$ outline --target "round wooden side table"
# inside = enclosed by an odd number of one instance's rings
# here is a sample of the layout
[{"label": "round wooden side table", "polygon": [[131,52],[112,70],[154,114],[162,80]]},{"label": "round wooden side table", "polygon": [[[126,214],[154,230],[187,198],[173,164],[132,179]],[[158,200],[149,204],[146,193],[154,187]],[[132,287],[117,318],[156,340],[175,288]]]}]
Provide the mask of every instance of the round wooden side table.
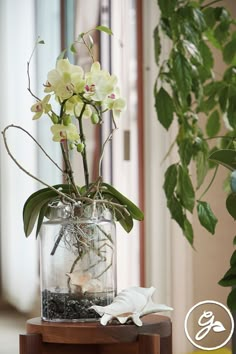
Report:
[{"label": "round wooden side table", "polygon": [[20,354],[114,354],[172,354],[171,326],[171,322],[168,317],[152,314],[142,318],[143,326],[139,327],[131,323],[123,325],[113,323],[103,327],[99,322],[79,322],[71,323],[49,322],[43,321],[39,318],[34,318],[27,321],[26,326],[26,330],[27,334],[20,335]]}]

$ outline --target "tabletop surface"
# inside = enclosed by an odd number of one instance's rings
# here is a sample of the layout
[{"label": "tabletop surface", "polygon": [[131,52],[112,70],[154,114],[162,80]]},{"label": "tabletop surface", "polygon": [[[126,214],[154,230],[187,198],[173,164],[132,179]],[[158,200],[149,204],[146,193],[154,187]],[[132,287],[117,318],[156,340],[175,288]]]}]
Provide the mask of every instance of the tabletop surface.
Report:
[{"label": "tabletop surface", "polygon": [[44,342],[80,344],[95,343],[127,343],[136,341],[139,334],[159,334],[161,338],[171,336],[171,322],[169,317],[153,314],[152,315],[148,315],[141,318],[143,325],[139,327],[131,323],[122,325],[118,323],[111,323],[106,326],[101,325],[99,321],[89,322],[50,322],[44,321],[40,318],[33,318],[27,321],[26,325],[28,334],[33,333],[41,333]]}]

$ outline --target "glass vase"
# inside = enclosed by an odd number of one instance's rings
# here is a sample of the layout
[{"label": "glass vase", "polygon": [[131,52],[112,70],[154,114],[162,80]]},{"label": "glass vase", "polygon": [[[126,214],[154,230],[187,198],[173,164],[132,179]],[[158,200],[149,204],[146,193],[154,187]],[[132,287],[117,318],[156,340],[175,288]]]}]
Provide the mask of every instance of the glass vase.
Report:
[{"label": "glass vase", "polygon": [[106,306],[112,302],[116,294],[116,231],[115,224],[107,210],[96,204],[84,207],[73,207],[62,204],[55,207],[50,207],[49,219],[42,224],[40,235],[40,260],[41,294],[41,311],[42,319],[48,321],[90,321],[95,320],[100,316],[93,310],[89,308],[93,305]]}]

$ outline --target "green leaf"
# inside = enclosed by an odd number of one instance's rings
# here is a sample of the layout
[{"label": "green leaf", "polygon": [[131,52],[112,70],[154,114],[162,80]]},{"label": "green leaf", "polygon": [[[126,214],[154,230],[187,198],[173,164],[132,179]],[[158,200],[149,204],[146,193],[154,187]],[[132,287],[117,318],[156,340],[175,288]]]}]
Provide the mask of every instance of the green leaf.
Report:
[{"label": "green leaf", "polygon": [[203,31],[205,30],[207,26],[205,20],[203,12],[200,9],[196,8],[192,8],[192,18],[194,22],[195,26],[196,27],[198,31]]},{"label": "green leaf", "polygon": [[[144,219],[144,215],[142,211],[132,202],[122,194],[115,189],[115,188],[110,185],[106,183],[102,183],[102,187],[105,187],[105,191],[106,190],[112,194],[121,204],[122,205],[126,206],[127,209],[132,217],[133,218],[140,221]],[[104,191],[104,188],[103,189]]]},{"label": "green leaf", "polygon": [[[32,194],[26,201],[24,205],[23,212],[24,231],[27,238],[30,235],[33,229],[41,209],[46,204],[52,201],[53,199],[58,198],[58,194],[54,191],[49,188],[44,188]],[[55,186],[54,187],[54,188],[59,189],[64,193],[66,194],[70,194],[71,190],[71,185],[60,184]]]},{"label": "green leaf", "polygon": [[211,7],[208,7],[203,10],[203,12],[205,21],[208,27],[213,28],[216,22],[215,11],[215,9]]},{"label": "green leaf", "polygon": [[217,38],[215,37],[214,32],[212,29],[209,29],[204,32],[204,33],[211,44],[216,48],[221,50],[221,45]]},{"label": "green leaf", "polygon": [[207,134],[209,137],[213,137],[219,133],[221,125],[220,124],[220,116],[218,110],[216,110],[212,112],[208,119],[206,126],[206,130]]},{"label": "green leaf", "polygon": [[236,266],[233,266],[227,271],[222,279],[218,282],[219,284],[220,285],[225,287],[232,286],[236,285]]},{"label": "green leaf", "polygon": [[198,45],[199,39],[199,33],[188,19],[183,19],[179,24],[181,27],[182,33],[185,38],[196,45]]},{"label": "green leaf", "polygon": [[185,218],[183,213],[183,209],[182,205],[178,199],[173,195],[170,199],[167,200],[167,207],[169,208],[171,215],[172,218],[178,223],[180,227],[184,230],[184,222]]},{"label": "green leaf", "polygon": [[155,98],[155,107],[156,109],[159,122],[168,130],[173,120],[173,115],[174,109],[173,102],[169,94],[163,89],[165,88],[162,88],[156,93]]},{"label": "green leaf", "polygon": [[196,161],[197,182],[197,190],[201,186],[205,178],[208,171],[209,166],[208,161],[208,150],[206,150],[202,149],[202,150],[198,152],[195,159]]},{"label": "green leaf", "polygon": [[223,57],[224,61],[228,64],[231,64],[233,61],[236,55],[236,38],[233,39],[227,43],[223,49]]},{"label": "green leaf", "polygon": [[221,45],[225,43],[225,42],[228,38],[229,34],[229,24],[221,23],[215,28],[214,33],[214,35],[217,40]]},{"label": "green leaf", "polygon": [[[128,210],[128,209],[123,210],[119,208],[115,207],[111,210],[113,211],[116,219],[128,234],[132,229],[133,227],[133,219]],[[119,200],[115,198],[113,194],[112,194],[108,191],[102,192],[103,199],[122,205],[124,204],[121,204]]]},{"label": "green leaf", "polygon": [[155,30],[154,28],[154,47],[155,57],[155,61],[157,65],[159,64],[159,60],[161,51],[161,44],[159,32],[159,26],[156,26]]},{"label": "green leaf", "polygon": [[236,311],[236,288],[234,288],[229,294],[227,300],[227,305],[231,311],[232,312]]},{"label": "green leaf", "polygon": [[179,153],[181,160],[182,164],[188,166],[191,160],[193,153],[193,146],[192,139],[185,138],[187,139],[180,139],[178,143],[179,145]]},{"label": "green leaf", "polygon": [[44,218],[47,212],[48,208],[48,202],[46,202],[41,208],[39,213],[37,225],[36,232],[36,239],[40,231],[43,221]]},{"label": "green leaf", "polygon": [[230,215],[235,219],[236,219],[236,192],[232,192],[234,193],[229,194],[226,200],[226,207]]},{"label": "green leaf", "polygon": [[204,102],[203,101],[200,107],[200,110],[203,112],[208,113],[213,109],[214,109],[217,103],[215,99],[215,95],[213,95],[209,96]]},{"label": "green leaf", "polygon": [[229,88],[228,86],[224,86],[219,92],[219,101],[220,107],[223,113],[224,111],[225,113],[227,106],[228,99],[229,93]]},{"label": "green leaf", "polygon": [[227,115],[228,121],[230,125],[233,129],[236,129],[236,106],[235,97],[233,96],[234,97],[229,97],[229,102],[227,111]]},{"label": "green leaf", "polygon": [[175,53],[173,60],[173,75],[176,82],[177,88],[182,99],[186,100],[186,98],[191,90],[192,82],[191,68],[187,60],[183,55],[179,53]]},{"label": "green leaf", "polygon": [[232,267],[236,265],[236,250],[235,250],[232,255],[230,261],[231,268]]},{"label": "green leaf", "polygon": [[214,234],[215,232],[215,227],[218,221],[214,214],[213,213],[210,206],[207,202],[199,201],[198,202],[197,207],[198,217],[200,222],[202,226],[208,230],[211,234]]},{"label": "green leaf", "polygon": [[198,49],[196,45],[193,43],[187,40],[183,40],[182,43],[183,47],[185,50],[187,54],[187,56],[189,56],[193,58],[199,65],[199,63],[202,64],[202,58]]},{"label": "green leaf", "polygon": [[236,245],[236,236],[235,236],[233,241],[233,245]]},{"label": "green leaf", "polygon": [[191,246],[193,245],[193,241],[194,237],[192,225],[191,224],[187,218],[185,218],[184,223],[184,227],[183,232],[186,238],[191,245]]},{"label": "green leaf", "polygon": [[71,52],[76,54],[77,52],[74,42],[72,45],[71,43],[70,50]]},{"label": "green leaf", "polygon": [[236,168],[236,152],[235,150],[227,149],[221,149],[219,150],[214,152],[209,156],[209,160],[210,160],[222,165],[232,171],[234,171]]},{"label": "green leaf", "polygon": [[187,168],[185,168],[180,165],[178,167],[178,189],[177,187],[178,192],[178,196],[182,204],[185,208],[191,212],[193,211],[195,199],[195,195],[191,179],[190,178]]},{"label": "green leaf", "polygon": [[214,64],[214,59],[211,51],[207,45],[206,45],[205,41],[201,41],[199,44],[199,50],[202,57],[203,62],[203,66],[209,69],[212,69]]},{"label": "green leaf", "polygon": [[124,229],[128,234],[132,229],[133,227],[133,218],[129,215],[125,215],[124,217],[119,219],[118,221],[120,224]]},{"label": "green leaf", "polygon": [[161,11],[163,17],[167,17],[167,18],[171,16],[171,15],[174,11],[176,4],[177,1],[175,0],[158,0],[158,4]]},{"label": "green leaf", "polygon": [[98,26],[94,29],[107,33],[109,35],[113,35],[113,32],[112,31],[109,27],[101,25],[99,26]]},{"label": "green leaf", "polygon": [[165,173],[165,179],[164,186],[163,186],[167,199],[171,198],[173,195],[177,182],[177,166],[178,165],[174,164],[170,166],[169,166]]}]

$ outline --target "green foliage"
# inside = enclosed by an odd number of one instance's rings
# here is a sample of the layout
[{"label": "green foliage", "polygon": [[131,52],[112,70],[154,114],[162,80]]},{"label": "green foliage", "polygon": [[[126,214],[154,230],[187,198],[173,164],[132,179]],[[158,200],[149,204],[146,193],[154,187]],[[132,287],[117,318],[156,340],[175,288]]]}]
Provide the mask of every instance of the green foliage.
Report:
[{"label": "green foliage", "polygon": [[174,109],[172,100],[168,93],[162,88],[157,92],[156,91],[155,100],[155,105],[157,112],[159,122],[167,129],[169,128],[173,120],[173,113]]},{"label": "green foliage", "polygon": [[227,210],[229,213],[234,219],[235,221],[236,217],[236,194],[235,192],[230,194],[229,194],[226,201],[226,206]]},{"label": "green foliage", "polygon": [[227,149],[220,149],[222,150],[217,150],[212,153],[209,157],[210,160],[215,162],[224,166],[232,171],[234,171],[236,168],[236,152],[235,150]]},{"label": "green foliage", "polygon": [[154,44],[155,56],[155,60],[157,65],[159,64],[159,60],[161,51],[161,42],[159,32],[159,27],[157,26],[154,31]]},{"label": "green foliage", "polygon": [[206,126],[206,130],[207,134],[209,137],[213,137],[219,133],[220,129],[220,116],[218,110],[214,110],[209,117]]},{"label": "green foliage", "polygon": [[[217,221],[209,203],[201,200],[208,187],[201,197],[197,197],[197,191],[201,186],[210,168],[220,164],[228,168],[232,171],[236,169],[236,150],[234,139],[236,132],[236,34],[233,30],[235,23],[226,9],[200,0],[193,1],[169,0],[158,0],[157,2],[161,13],[160,20],[154,31],[155,60],[158,66],[158,72],[154,90],[155,104],[158,120],[167,131],[174,123],[177,128],[176,143],[179,156],[176,162],[167,168],[163,187],[167,198],[167,203],[171,216],[181,228],[186,239],[192,244],[194,243],[194,234],[187,217],[189,212],[193,212],[195,204],[197,204],[197,212],[200,223],[209,233],[214,234]],[[212,47],[216,48],[226,65],[225,71],[219,75],[214,73],[214,57]],[[236,219],[236,205],[234,192],[227,197],[227,210]],[[170,49],[168,56],[161,62],[163,42],[167,36]],[[222,116],[229,130],[224,135],[221,134]],[[234,290],[229,297],[230,308],[236,308],[236,299],[233,300]],[[192,178],[193,173],[189,173],[193,166],[196,170],[196,180]],[[215,177],[218,169],[217,167],[209,188]],[[230,282],[233,274],[229,273]],[[215,137],[220,134],[220,139]],[[208,141],[212,141],[209,147]]]},{"label": "green foliage", "polygon": [[[136,205],[110,185],[106,183],[101,183],[99,190],[99,197],[104,200],[104,204],[113,211],[116,219],[127,232],[131,232],[133,225],[133,219],[141,221],[144,217],[143,213]],[[24,229],[26,237],[30,235],[37,221],[36,236],[37,237],[44,218],[47,213],[48,205],[59,198],[58,193],[50,188],[44,188],[34,193],[26,200],[23,211],[23,215]],[[91,202],[96,199],[97,189],[93,184],[89,187],[94,187],[87,190],[86,186],[77,189],[84,197],[91,198]],[[73,192],[72,188],[70,184],[59,184],[59,185],[52,186],[66,195],[70,196]],[[112,202],[117,204],[117,206],[113,206]]]},{"label": "green foliage", "polygon": [[111,29],[106,26],[105,26],[99,25],[101,26],[97,26],[95,29],[103,32],[109,35],[113,35],[113,33]]},{"label": "green foliage", "polygon": [[[202,5],[202,1],[187,2],[158,0],[158,4],[161,14],[160,21],[154,31],[155,59],[159,67],[154,93],[155,97],[155,104],[158,120],[167,131],[172,126],[173,122],[177,121],[178,130],[176,140],[180,161],[165,174],[164,187],[171,215],[185,232],[184,217],[188,211],[192,212],[195,204],[195,189],[200,188],[210,167],[208,159],[210,149],[208,143],[208,137],[212,139],[219,134],[221,127],[221,118],[223,114],[228,118],[228,122],[233,130],[233,135],[236,130],[236,78],[233,66],[228,66],[221,77],[214,75],[214,56],[212,52],[212,44],[220,51],[223,60],[228,64],[232,65],[235,57],[235,32],[231,31],[231,25],[233,21],[228,11],[222,7],[214,7],[210,5]],[[212,210],[204,204],[198,203],[200,223],[209,231],[214,233],[215,223]],[[160,63],[160,56],[162,48],[161,38],[165,39],[165,35],[169,38],[170,50],[168,57]],[[219,163],[221,151],[211,144],[211,162]],[[196,168],[197,184],[194,184],[188,166],[194,162]],[[236,162],[230,161],[231,166]],[[171,185],[169,188],[169,180],[171,180]],[[163,35],[159,36],[161,30]],[[205,128],[202,126],[205,121]]]},{"label": "green foliage", "polygon": [[234,290],[233,288],[228,296],[227,301],[227,302],[228,307],[232,310],[230,311],[236,311],[236,300],[235,302],[236,296],[236,288],[234,288]]},{"label": "green foliage", "polygon": [[198,217],[201,224],[204,227],[212,234],[216,233],[215,232],[215,227],[217,223],[218,220],[217,219],[213,213],[209,204],[209,203],[202,201],[198,201],[197,207]]},{"label": "green foliage", "polygon": [[191,180],[187,169],[182,167],[180,164],[178,167],[178,180],[177,193],[183,207],[191,212],[193,211],[195,198],[195,194]]},{"label": "green foliage", "polygon": [[[54,200],[58,199],[58,195],[56,191],[54,191],[49,188],[44,188],[32,194],[26,201],[24,205],[23,212],[24,231],[27,238],[33,230],[35,224],[38,218],[38,221],[36,233],[36,238],[39,231],[44,217],[46,213],[46,206]],[[68,195],[71,193],[71,185],[58,184],[53,187],[59,190]]]}]

